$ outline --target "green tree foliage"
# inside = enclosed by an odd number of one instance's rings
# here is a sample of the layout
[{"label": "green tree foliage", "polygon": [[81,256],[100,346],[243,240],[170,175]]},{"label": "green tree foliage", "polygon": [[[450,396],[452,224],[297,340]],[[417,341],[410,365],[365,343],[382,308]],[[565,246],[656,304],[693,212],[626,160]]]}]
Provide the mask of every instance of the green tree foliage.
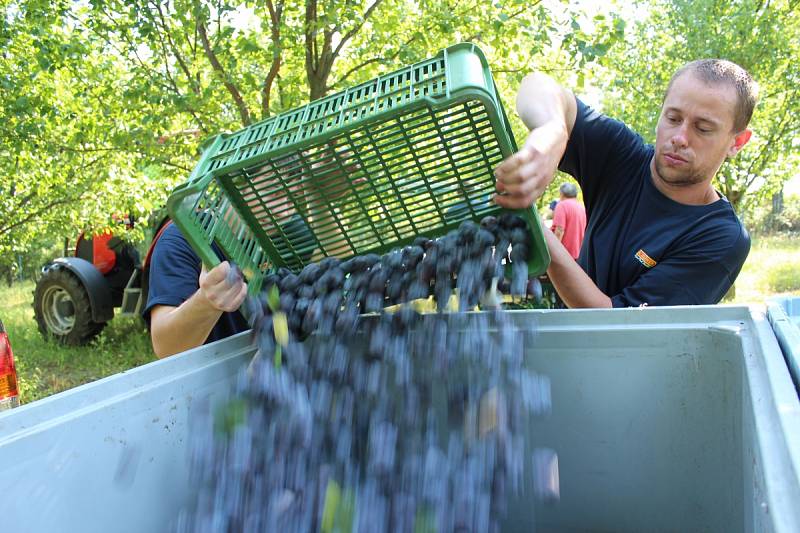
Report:
[{"label": "green tree foliage", "polygon": [[723,165],[715,185],[732,203],[740,214],[746,214],[780,188],[781,184],[796,172],[800,145],[800,115],[796,111],[800,90],[800,27],[796,22],[800,12],[800,2],[784,0],[774,1],[752,0],[657,0],[649,3],[650,15],[640,21],[628,37],[627,45],[618,47],[609,53],[604,102],[606,113],[623,120],[652,142],[664,91],[673,72],[682,65],[694,59],[715,57],[732,60],[747,69],[759,84],[761,97],[750,126],[754,133],[752,141],[738,155]]},{"label": "green tree foliage", "polygon": [[130,212],[142,215],[153,207],[152,199],[159,189],[160,168],[178,168],[183,172],[191,170],[151,149],[158,144],[147,124],[150,115],[158,117],[158,109],[142,110],[139,101],[132,102],[126,93],[130,78],[123,61],[93,43],[81,28],[73,24],[70,2],[54,7],[48,2],[31,2],[24,5],[12,4],[6,6],[0,21],[0,79],[3,119],[0,123],[0,257],[4,261],[12,256],[8,250],[21,252],[37,237],[45,233],[74,237],[80,228],[102,228],[112,223],[112,215]]},{"label": "green tree foliage", "polygon": [[[141,219],[164,202],[169,191],[185,179],[196,161],[199,141],[220,132],[233,130],[391,70],[426,58],[459,41],[474,41],[485,50],[512,118],[514,90],[522,76],[532,68],[568,72],[597,60],[622,35],[612,19],[583,32],[580,12],[565,2],[549,10],[538,0],[302,0],[227,1],[171,0],[91,0],[84,2],[29,0],[0,0],[0,81],[3,116],[0,129],[0,259],[11,249],[21,251],[44,235],[73,238],[80,229],[97,231],[114,226],[113,215],[130,213]],[[514,122],[518,136],[523,134],[520,123]]]}]

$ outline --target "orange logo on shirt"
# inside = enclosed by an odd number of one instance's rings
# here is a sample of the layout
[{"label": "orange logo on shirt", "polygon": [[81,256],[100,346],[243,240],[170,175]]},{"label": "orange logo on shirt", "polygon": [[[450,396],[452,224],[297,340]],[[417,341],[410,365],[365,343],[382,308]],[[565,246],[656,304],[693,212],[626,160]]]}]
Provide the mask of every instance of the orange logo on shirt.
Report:
[{"label": "orange logo on shirt", "polygon": [[652,268],[658,263],[650,257],[641,249],[635,254],[636,259],[647,268]]}]

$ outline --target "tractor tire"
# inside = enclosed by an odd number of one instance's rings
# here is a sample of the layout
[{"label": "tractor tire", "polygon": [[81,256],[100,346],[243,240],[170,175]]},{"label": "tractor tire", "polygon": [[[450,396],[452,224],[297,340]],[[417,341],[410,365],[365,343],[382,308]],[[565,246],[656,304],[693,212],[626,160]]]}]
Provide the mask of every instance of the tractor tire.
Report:
[{"label": "tractor tire", "polygon": [[77,276],[65,269],[53,268],[45,271],[37,283],[34,294],[34,314],[40,333],[46,338],[52,339],[61,344],[76,346],[86,344],[101,332],[106,324],[93,322],[90,300],[86,289]]}]

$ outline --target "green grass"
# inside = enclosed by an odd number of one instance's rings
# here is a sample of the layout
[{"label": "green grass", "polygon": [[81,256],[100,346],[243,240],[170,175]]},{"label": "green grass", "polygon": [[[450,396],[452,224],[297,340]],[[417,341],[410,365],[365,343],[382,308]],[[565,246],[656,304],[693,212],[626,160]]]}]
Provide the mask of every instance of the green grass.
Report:
[{"label": "green grass", "polygon": [[4,286],[0,289],[0,299],[3,303],[0,316],[8,332],[15,358],[20,389],[20,403],[28,403],[61,391],[117,373],[155,360],[148,334],[142,321],[134,317],[115,317],[98,337],[90,345],[79,347],[68,347],[44,340],[38,331],[33,315],[32,303],[34,282],[23,282],[8,288]]},{"label": "green grass", "polygon": [[[130,317],[116,317],[91,345],[80,347],[66,347],[44,340],[39,333],[33,317],[32,302],[33,282],[25,282],[10,288],[0,287],[0,302],[4,302],[0,315],[9,333],[15,356],[20,386],[21,402],[25,403],[150,362],[155,360],[148,334],[141,320]],[[726,303],[762,303],[770,297],[788,294],[800,295],[800,239],[796,236],[772,236],[755,239],[748,259],[736,283],[736,295]]]},{"label": "green grass", "polygon": [[725,302],[733,303],[763,304],[770,297],[788,295],[800,295],[800,235],[778,235],[773,236],[753,238],[751,250],[747,260],[736,282],[736,295]]}]

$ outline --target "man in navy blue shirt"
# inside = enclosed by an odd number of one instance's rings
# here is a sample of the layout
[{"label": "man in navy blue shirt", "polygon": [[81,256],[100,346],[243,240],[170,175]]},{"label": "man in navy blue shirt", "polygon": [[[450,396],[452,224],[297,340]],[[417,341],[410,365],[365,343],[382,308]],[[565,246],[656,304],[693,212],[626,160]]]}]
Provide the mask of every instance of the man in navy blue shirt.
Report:
[{"label": "man in navy blue shirt", "polygon": [[[154,350],[160,358],[180,351],[225,338],[248,329],[248,324],[238,309],[247,295],[247,285],[241,278],[228,276],[231,266],[215,243],[212,247],[222,263],[209,271],[204,268],[200,259],[176,225],[170,224],[160,232],[154,247],[149,266],[148,287],[148,302],[142,314],[150,328]],[[312,239],[308,227],[299,215],[295,215],[284,226],[284,232],[295,237],[298,242],[306,242]],[[310,253],[302,258],[307,262],[311,257]]]},{"label": "man in navy blue shirt", "polygon": [[[230,263],[224,261],[209,271],[204,268],[200,257],[196,254],[175,224],[170,224],[160,235],[154,249],[150,264],[148,300],[143,315],[150,329],[154,351],[158,357],[164,357],[244,331],[249,327],[243,316],[237,311],[247,295],[247,286],[242,279],[229,280]],[[215,248],[221,259],[223,255]]]},{"label": "man in navy blue shirt", "polygon": [[546,75],[536,73],[525,78],[518,93],[517,108],[521,118],[531,131],[523,148],[496,168],[498,194],[494,201],[507,208],[529,207],[551,182],[557,168],[574,176],[582,189],[588,220],[584,242],[577,263],[549,230],[545,230],[552,261],[547,273],[563,301],[570,307],[622,307],[652,305],[716,304],[733,284],[749,252],[750,238],[727,200],[713,188],[712,181],[725,159],[734,156],[749,141],[752,132],[747,128],[757,97],[757,85],[743,68],[725,60],[699,60],[678,69],[668,85],[656,131],[656,145],[650,146],[623,124],[596,112]]}]

